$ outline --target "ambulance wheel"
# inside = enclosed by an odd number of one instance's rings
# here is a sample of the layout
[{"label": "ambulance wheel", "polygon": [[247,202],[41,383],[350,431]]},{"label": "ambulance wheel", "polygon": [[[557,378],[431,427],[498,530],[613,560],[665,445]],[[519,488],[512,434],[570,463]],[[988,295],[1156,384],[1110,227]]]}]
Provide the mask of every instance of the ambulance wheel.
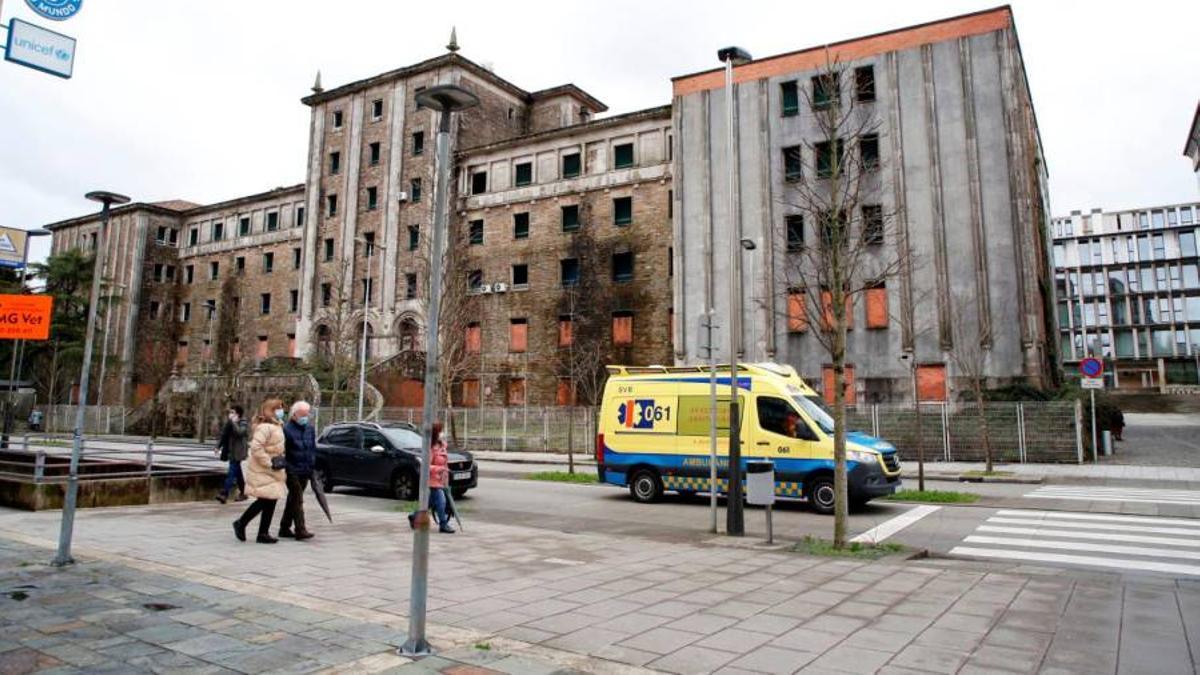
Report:
[{"label": "ambulance wheel", "polygon": [[641,503],[651,503],[659,501],[663,494],[663,485],[657,473],[649,469],[641,469],[634,474],[629,484],[630,493],[635,500]]},{"label": "ambulance wheel", "polygon": [[812,510],[819,514],[828,515],[834,513],[835,495],[833,476],[821,476],[812,480],[808,485],[805,491],[805,495]]}]

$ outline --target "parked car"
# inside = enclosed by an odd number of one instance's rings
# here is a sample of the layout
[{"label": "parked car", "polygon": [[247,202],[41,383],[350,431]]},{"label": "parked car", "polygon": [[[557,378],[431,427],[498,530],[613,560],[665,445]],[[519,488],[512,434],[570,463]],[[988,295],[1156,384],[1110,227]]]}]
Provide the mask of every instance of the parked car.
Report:
[{"label": "parked car", "polygon": [[[422,438],[416,427],[405,423],[380,424],[369,422],[351,422],[331,425],[325,429],[318,439],[315,471],[327,492],[340,485],[386,490],[394,498],[407,501],[416,500],[419,487],[419,472]],[[468,490],[477,486],[478,468],[469,452],[449,452],[449,460],[451,493],[456,498],[462,497]]]}]

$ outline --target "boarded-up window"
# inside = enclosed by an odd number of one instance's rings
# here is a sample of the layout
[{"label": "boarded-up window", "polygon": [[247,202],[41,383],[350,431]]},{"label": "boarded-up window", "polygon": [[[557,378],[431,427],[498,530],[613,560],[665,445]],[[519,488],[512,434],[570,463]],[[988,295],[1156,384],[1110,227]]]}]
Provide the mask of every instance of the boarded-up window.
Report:
[{"label": "boarded-up window", "polygon": [[612,328],[614,345],[631,345],[633,342],[633,314],[629,312],[618,312],[613,314]]},{"label": "boarded-up window", "polygon": [[576,393],[574,383],[570,378],[564,377],[560,377],[557,383],[556,404],[559,406],[572,406],[576,404]]},{"label": "boarded-up window", "polygon": [[295,334],[287,334],[288,341],[287,354],[289,358],[296,358],[296,338]]},{"label": "boarded-up window", "polygon": [[461,404],[466,407],[478,407],[480,404],[480,383],[478,379],[467,379],[462,382],[462,397]]},{"label": "boarded-up window", "polygon": [[188,358],[188,344],[186,341],[182,341],[177,344],[176,363],[180,365],[186,365]]},{"label": "boarded-up window", "polygon": [[258,339],[256,353],[256,358],[260,360],[266,359],[268,355],[269,341],[268,336],[259,336]]},{"label": "boarded-up window", "polygon": [[[821,297],[822,311],[824,326],[827,330],[832,329],[834,322],[834,313],[832,299],[832,293],[828,290],[821,290]],[[844,309],[848,329],[853,329],[854,321],[852,298],[847,297]]]},{"label": "boarded-up window", "polygon": [[528,324],[526,319],[512,319],[510,322],[510,352],[519,353],[524,353],[527,349]]},{"label": "boarded-up window", "polygon": [[883,329],[888,327],[888,304],[886,287],[881,285],[867,289],[865,294],[866,298],[866,320],[868,329]]},{"label": "boarded-up window", "polygon": [[472,323],[467,326],[465,339],[467,352],[472,353],[479,353],[481,349],[481,328],[479,323]]},{"label": "boarded-up window", "polygon": [[238,338],[234,338],[232,346],[232,359],[235,364],[241,362],[242,356],[240,345],[240,341]]},{"label": "boarded-up window", "polygon": [[526,380],[523,378],[509,380],[507,387],[506,394],[506,403],[511,406],[516,405],[525,405],[526,401]]},{"label": "boarded-up window", "polygon": [[559,317],[558,330],[558,347],[569,347],[573,342],[573,319],[569,316]]},{"label": "boarded-up window", "polygon": [[788,295],[788,304],[787,309],[788,313],[787,326],[789,332],[803,332],[807,330],[808,326],[806,311],[806,299],[803,291],[797,290],[791,290]]},{"label": "boarded-up window", "polygon": [[947,401],[945,374],[945,366],[940,364],[931,365],[919,365],[917,369],[917,386],[919,401]]},{"label": "boarded-up window", "polygon": [[[848,405],[852,405],[856,403],[856,398],[855,373],[854,366],[847,364],[844,368],[844,399]],[[828,404],[833,405],[835,392],[834,385],[834,372],[832,366],[825,366],[823,369],[824,399]]]}]

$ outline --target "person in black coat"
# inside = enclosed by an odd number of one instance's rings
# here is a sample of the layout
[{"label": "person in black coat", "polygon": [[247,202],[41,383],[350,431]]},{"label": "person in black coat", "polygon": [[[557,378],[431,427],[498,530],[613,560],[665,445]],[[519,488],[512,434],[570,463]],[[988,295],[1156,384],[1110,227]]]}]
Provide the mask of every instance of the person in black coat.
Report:
[{"label": "person in black coat", "polygon": [[300,540],[311,539],[314,535],[307,529],[303,505],[303,496],[311,478],[316,458],[316,443],[314,430],[310,423],[311,405],[304,401],[298,401],[292,405],[290,417],[284,427],[287,480],[287,498],[280,524],[279,537]]},{"label": "person in black coat", "polygon": [[235,501],[242,501],[246,499],[244,478],[242,473],[241,464],[247,457],[248,424],[244,419],[243,406],[234,405],[229,408],[227,419],[222,429],[217,449],[221,461],[228,462],[227,474],[223,488],[216,498],[220,503],[226,503],[234,485],[239,488]]}]

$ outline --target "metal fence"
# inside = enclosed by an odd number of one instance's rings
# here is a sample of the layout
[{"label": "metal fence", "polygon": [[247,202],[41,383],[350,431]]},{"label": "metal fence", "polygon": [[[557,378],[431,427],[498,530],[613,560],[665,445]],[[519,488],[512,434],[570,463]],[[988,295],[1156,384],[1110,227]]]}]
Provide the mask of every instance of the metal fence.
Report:
[{"label": "metal fence", "polygon": [[[464,448],[509,451],[566,452],[570,446],[577,452],[590,453],[594,442],[597,410],[592,408],[542,407],[514,407],[506,408],[443,408],[439,416]],[[984,425],[976,406],[959,403],[924,403],[918,411],[913,405],[877,405],[848,407],[847,426],[884,439],[895,445],[909,461],[917,455],[919,422],[921,447],[928,461],[983,461],[985,454],[983,441]],[[1082,462],[1085,431],[1080,423],[1081,407],[1074,401],[994,402],[985,405],[987,433],[995,461],[1021,463]],[[422,410],[411,408],[382,408],[376,421],[421,424]],[[318,410],[320,425],[357,419],[356,408]]]},{"label": "metal fence", "polygon": [[[126,434],[127,418],[126,413],[129,409],[122,406],[87,406],[85,410],[83,434]],[[43,412],[43,431],[51,433],[74,433],[78,405],[41,405],[34,409]]]},{"label": "metal fence", "polygon": [[[203,473],[224,473],[228,464],[219,460],[211,446],[191,443],[122,440],[84,439],[82,443],[79,474],[80,481],[107,479],[140,478]],[[68,478],[72,448],[70,439],[41,436],[11,437],[7,450],[0,450],[0,477],[39,483],[65,482]]]}]

